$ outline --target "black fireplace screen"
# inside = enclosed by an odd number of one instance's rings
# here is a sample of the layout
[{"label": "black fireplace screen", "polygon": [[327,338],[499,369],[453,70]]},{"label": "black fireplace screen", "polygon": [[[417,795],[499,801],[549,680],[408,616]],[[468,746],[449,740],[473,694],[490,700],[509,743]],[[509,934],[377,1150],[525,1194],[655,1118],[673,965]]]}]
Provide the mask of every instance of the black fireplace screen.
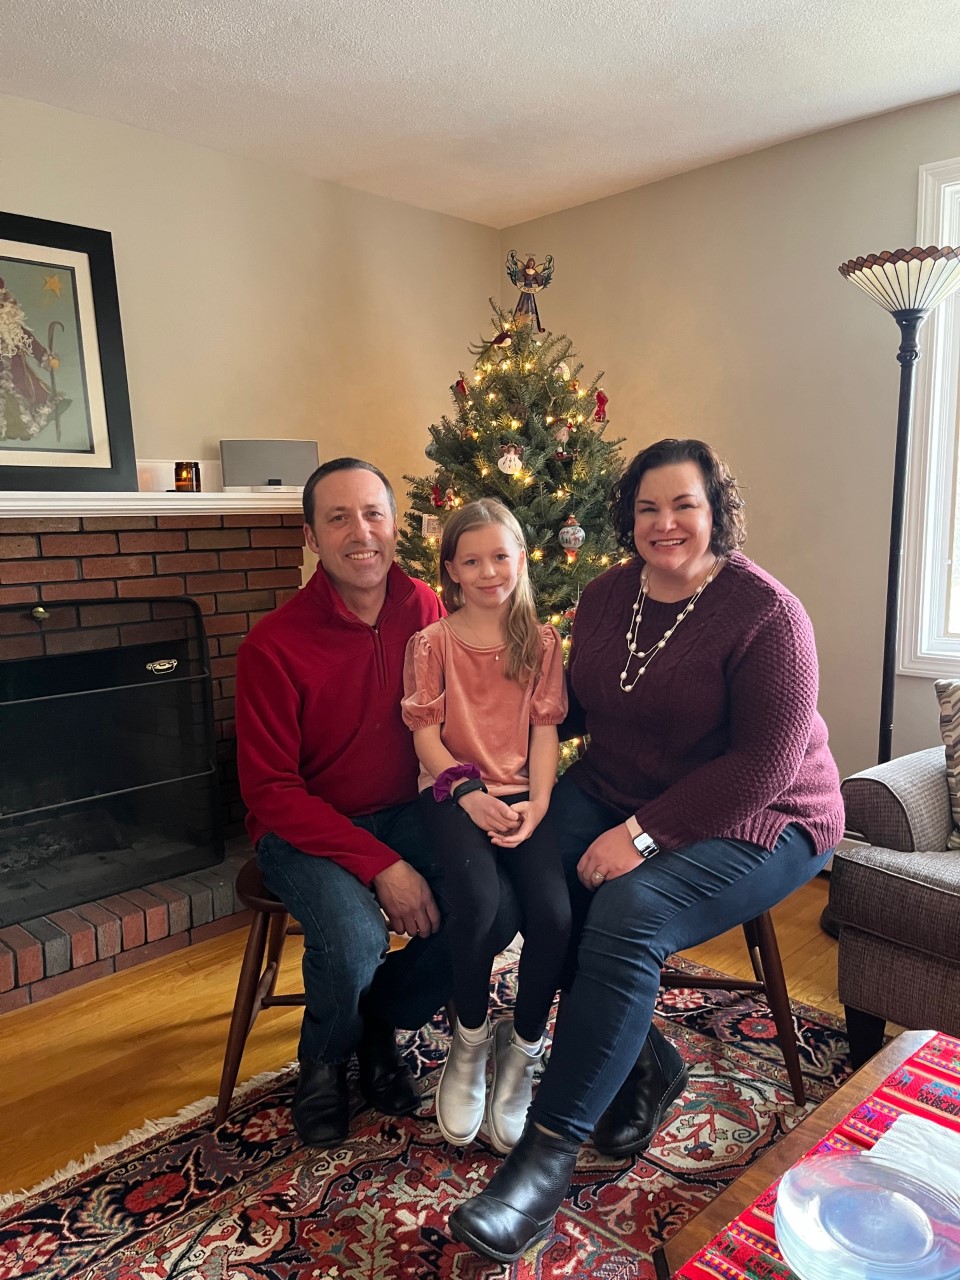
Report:
[{"label": "black fireplace screen", "polygon": [[[223,858],[213,732],[211,679],[202,616],[194,600],[130,601],[63,607],[49,606],[35,623],[46,648],[44,655],[0,662],[0,927],[209,866]],[[32,611],[16,606],[2,611],[29,617]],[[83,626],[83,618],[96,618],[98,626]]]}]

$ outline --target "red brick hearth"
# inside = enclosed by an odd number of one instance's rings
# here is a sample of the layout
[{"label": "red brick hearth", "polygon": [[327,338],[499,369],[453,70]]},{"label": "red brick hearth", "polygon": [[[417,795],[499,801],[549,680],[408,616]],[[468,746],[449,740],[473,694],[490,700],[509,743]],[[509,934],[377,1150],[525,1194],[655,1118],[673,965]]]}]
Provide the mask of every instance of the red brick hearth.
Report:
[{"label": "red brick hearth", "polygon": [[[0,613],[0,661],[130,643],[141,617],[134,601],[187,595],[196,600],[203,614],[211,661],[219,785],[225,832],[230,837],[227,862],[174,881],[148,886],[0,930],[0,1013],[242,924],[232,889],[238,864],[251,853],[240,835],[244,812],[237,785],[234,710],[236,651],[252,624],[299,589],[303,559],[302,516],[290,513],[175,514],[153,515],[54,516],[38,518],[0,517],[0,606],[23,605]],[[55,602],[57,626],[44,632],[30,610]]]},{"label": "red brick hearth", "polygon": [[229,842],[224,862],[163,883],[153,884],[0,929],[0,1015],[7,1012],[235,929],[249,922],[250,913],[240,908],[233,885],[239,868],[252,852],[244,837]]}]

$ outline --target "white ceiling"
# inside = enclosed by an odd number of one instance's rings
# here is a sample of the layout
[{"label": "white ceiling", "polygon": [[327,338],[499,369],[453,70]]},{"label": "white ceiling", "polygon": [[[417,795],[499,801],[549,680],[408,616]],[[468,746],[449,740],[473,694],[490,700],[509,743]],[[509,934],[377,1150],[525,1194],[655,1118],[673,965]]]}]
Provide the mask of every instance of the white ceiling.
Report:
[{"label": "white ceiling", "polygon": [[918,101],[960,92],[960,5],[954,0],[608,0],[258,0],[0,0],[0,91],[157,131],[216,149],[273,162],[368,192],[499,227],[602,197],[715,161]]}]

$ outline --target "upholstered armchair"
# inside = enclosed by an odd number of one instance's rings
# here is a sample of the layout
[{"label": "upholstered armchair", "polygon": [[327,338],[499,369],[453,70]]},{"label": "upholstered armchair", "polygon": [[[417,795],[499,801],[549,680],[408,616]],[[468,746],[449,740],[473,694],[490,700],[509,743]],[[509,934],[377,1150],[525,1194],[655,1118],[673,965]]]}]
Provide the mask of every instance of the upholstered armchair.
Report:
[{"label": "upholstered armchair", "polygon": [[848,833],[856,833],[865,844],[839,850],[834,859],[830,889],[830,909],[839,927],[839,998],[844,1005],[854,1064],[859,1065],[881,1046],[887,1019],[910,1029],[935,1029],[960,1036],[960,850],[947,848],[954,831],[944,749],[932,747],[852,775],[842,783]]}]

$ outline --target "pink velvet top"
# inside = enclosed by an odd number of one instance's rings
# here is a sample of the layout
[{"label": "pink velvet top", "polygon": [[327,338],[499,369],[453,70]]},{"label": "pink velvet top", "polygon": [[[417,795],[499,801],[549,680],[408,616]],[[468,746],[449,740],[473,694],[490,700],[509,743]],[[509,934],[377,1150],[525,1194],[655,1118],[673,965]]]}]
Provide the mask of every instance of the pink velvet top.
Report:
[{"label": "pink velvet top", "polygon": [[[529,728],[533,725],[557,725],[565,718],[567,707],[561,640],[554,626],[541,624],[542,658],[540,673],[525,686],[504,677],[504,645],[488,648],[470,645],[457,634],[444,618],[414,635],[407,646],[404,676],[405,696],[401,703],[403,720],[412,731],[440,723],[442,743],[459,763],[476,763],[491,794],[504,795],[528,790]],[[418,789],[431,788],[435,780],[421,764]]]}]

